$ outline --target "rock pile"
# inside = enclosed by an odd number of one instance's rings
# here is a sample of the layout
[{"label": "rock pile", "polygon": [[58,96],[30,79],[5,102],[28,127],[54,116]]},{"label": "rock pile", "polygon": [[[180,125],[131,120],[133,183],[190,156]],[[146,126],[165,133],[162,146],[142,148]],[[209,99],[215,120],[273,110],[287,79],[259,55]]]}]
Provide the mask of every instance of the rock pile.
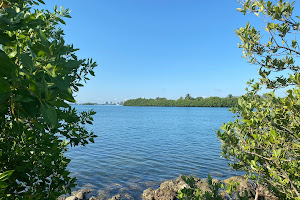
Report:
[{"label": "rock pile", "polygon": [[[188,187],[188,186],[183,180],[181,175],[180,177],[179,177],[175,180],[171,180],[163,182],[158,189],[152,190],[154,189],[149,188],[144,191],[142,195],[143,200],[176,200],[177,192],[182,189],[186,187]],[[240,184],[237,188],[237,192],[241,193],[245,190],[246,190],[251,193],[255,191],[253,187],[244,177],[240,176],[236,176],[230,178],[223,181],[225,183],[229,183],[230,180],[237,182],[240,182]],[[209,185],[207,179],[200,179],[194,176],[195,184],[202,192],[209,191],[210,191]],[[214,179],[211,181],[216,182],[221,182],[217,179]]]},{"label": "rock pile", "polygon": [[[180,176],[174,180],[169,180],[162,183],[159,188],[155,189],[149,188],[143,191],[142,196],[141,194],[141,199],[146,200],[176,200],[177,192],[182,189],[189,186],[183,181],[182,176]],[[114,196],[110,197],[109,193],[102,190],[98,190],[98,196],[94,197],[87,198],[87,194],[91,192],[91,189],[84,189],[72,193],[72,196],[68,197],[62,197],[58,200],[133,200],[135,199],[128,194],[118,194]],[[247,179],[242,176],[233,176],[233,177],[226,179],[220,182],[227,184],[232,181],[233,182],[238,182],[237,190],[233,194],[233,199],[237,199],[237,194],[241,195],[246,189],[250,195],[254,198],[255,194],[255,188]],[[201,192],[210,191],[209,185],[207,179],[201,179],[194,177],[196,186],[201,189]],[[260,199],[276,199],[276,197],[272,196],[266,189],[262,189],[260,193],[261,193]],[[222,188],[219,193],[224,194],[224,199],[230,199],[226,194]],[[215,183],[221,181],[217,179],[211,180]]]}]

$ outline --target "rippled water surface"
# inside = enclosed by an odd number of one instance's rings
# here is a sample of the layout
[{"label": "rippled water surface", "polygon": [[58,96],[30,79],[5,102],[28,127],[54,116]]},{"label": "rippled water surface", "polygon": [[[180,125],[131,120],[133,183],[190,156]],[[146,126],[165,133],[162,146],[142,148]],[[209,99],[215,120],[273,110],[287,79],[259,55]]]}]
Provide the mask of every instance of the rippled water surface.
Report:
[{"label": "rippled water surface", "polygon": [[72,159],[69,168],[73,175],[77,177],[78,189],[87,184],[91,187],[97,190],[105,190],[111,194],[122,193],[127,193],[138,199],[143,190],[149,187],[158,187],[161,182],[167,180],[175,178],[182,174],[191,174],[204,179],[209,173],[214,177],[225,179],[237,173],[229,169],[226,160],[220,157],[220,143],[214,131],[218,130],[222,123],[233,120],[232,115],[227,108],[202,108],[180,107],[134,107],[112,106],[82,106],[75,106],[80,111],[92,109],[98,113],[94,116],[94,125],[87,127],[96,133],[99,137],[95,139],[95,144],[91,144],[84,147],[79,147],[71,148],[67,153],[67,157]]}]

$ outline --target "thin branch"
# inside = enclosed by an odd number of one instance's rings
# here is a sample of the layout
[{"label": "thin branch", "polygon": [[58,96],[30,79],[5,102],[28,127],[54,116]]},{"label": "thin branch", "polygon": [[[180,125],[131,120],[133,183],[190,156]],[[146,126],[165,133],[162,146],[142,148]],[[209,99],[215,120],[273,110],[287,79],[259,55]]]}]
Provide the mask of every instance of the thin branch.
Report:
[{"label": "thin branch", "polygon": [[299,199],[300,197],[300,195],[292,182],[287,174],[280,166],[275,160],[274,162],[278,169],[280,169],[280,170],[283,174],[285,177],[289,182],[293,190]]},{"label": "thin branch", "polygon": [[300,55],[300,52],[298,52],[295,50],[282,46],[279,45],[278,48],[282,48],[295,53],[298,55]]}]

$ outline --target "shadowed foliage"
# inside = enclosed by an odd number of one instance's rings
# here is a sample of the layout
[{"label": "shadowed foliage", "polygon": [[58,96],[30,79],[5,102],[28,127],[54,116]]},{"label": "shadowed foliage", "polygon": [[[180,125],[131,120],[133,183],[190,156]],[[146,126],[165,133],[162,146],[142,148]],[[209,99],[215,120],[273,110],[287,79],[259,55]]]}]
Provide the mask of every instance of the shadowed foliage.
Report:
[{"label": "shadowed foliage", "polygon": [[70,193],[71,189],[75,184],[75,178],[70,178],[70,173],[66,168],[70,160],[64,156],[68,146],[84,145],[94,141],[95,136],[92,132],[88,132],[85,127],[86,124],[92,124],[92,117],[95,111],[79,112],[67,103],[75,102],[74,95],[88,78],[88,75],[94,75],[93,69],[97,64],[90,59],[79,59],[76,55],[77,50],[71,45],[65,44],[63,30],[58,26],[65,23],[63,18],[70,18],[68,9],[54,7],[54,12],[35,9],[34,5],[45,3],[41,0],[36,1],[28,0],[11,0],[9,1],[0,1],[0,129],[0,199],[55,199],[62,194]]}]

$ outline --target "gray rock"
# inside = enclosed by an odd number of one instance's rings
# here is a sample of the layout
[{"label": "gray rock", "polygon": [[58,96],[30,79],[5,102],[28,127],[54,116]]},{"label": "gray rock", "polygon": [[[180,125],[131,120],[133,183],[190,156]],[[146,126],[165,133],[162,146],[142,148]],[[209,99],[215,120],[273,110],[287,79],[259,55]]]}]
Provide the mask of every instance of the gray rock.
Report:
[{"label": "gray rock", "polygon": [[[180,177],[179,177],[175,180],[171,180],[163,182],[158,189],[153,190],[152,188],[145,189],[142,195],[143,200],[175,200],[179,190],[183,189],[184,187],[189,188],[189,187],[183,180],[181,175]],[[238,176],[240,177],[233,177],[229,179],[227,179],[223,182],[229,183],[230,180],[236,182],[241,182],[238,188],[238,192],[244,192],[245,189],[249,191],[252,191],[253,187],[250,182],[249,182],[243,177]],[[206,179],[200,179],[196,177],[194,177],[195,183],[196,186],[200,189],[203,194],[207,191],[212,191],[209,187],[208,180]],[[213,179],[212,182],[215,183],[221,182],[217,179]],[[223,192],[221,189],[219,193]]]},{"label": "gray rock", "polygon": [[255,188],[253,186],[245,177],[241,176],[234,176],[224,180],[223,182],[226,184],[228,184],[230,182],[238,182],[239,184],[237,188],[237,191],[240,192],[245,190],[253,192],[255,192]]},{"label": "gray rock", "polygon": [[[156,189],[149,188],[143,191],[142,198],[144,200],[176,200],[176,198],[178,191],[186,187],[189,187],[183,180],[181,175],[177,179],[165,181],[166,182],[161,183],[160,187]],[[110,194],[111,190],[99,190],[97,197],[92,197],[88,200],[135,200],[132,196],[127,193],[123,193],[127,190],[138,190],[140,186],[136,183],[132,183],[130,188],[125,188],[120,185],[113,185],[117,188],[120,187],[119,192],[121,193],[111,197]],[[213,183],[221,182],[227,184],[231,182],[238,182],[237,190],[233,193],[232,198],[237,200],[237,194],[243,195],[245,189],[253,198],[255,195],[255,189],[251,182],[242,176],[233,176],[233,177],[220,181],[217,179],[212,179]],[[72,196],[67,198],[63,196],[57,200],[87,200],[86,195],[92,191],[92,189],[81,189],[83,190],[76,191],[72,193]],[[194,176],[195,184],[204,194],[207,191],[211,191],[207,179],[200,179]],[[260,190],[260,194],[259,199],[276,199],[267,189],[262,187]],[[228,199],[229,197],[225,190],[221,188],[219,192],[223,197],[224,199]],[[111,189],[110,187],[106,189]]]},{"label": "gray rock", "polygon": [[124,194],[124,199],[127,200],[134,200],[134,198],[130,195],[127,193]]},{"label": "gray rock", "polygon": [[77,200],[79,199],[75,196],[69,196],[71,197],[67,197],[66,200]]},{"label": "gray rock", "polygon": [[239,183],[236,190],[233,194],[233,198],[236,199],[237,199],[237,194],[238,194],[242,196],[244,195],[245,189],[249,194],[249,195],[254,197],[255,195],[255,189],[254,187],[245,177],[241,176],[234,176],[224,180],[223,183],[225,183],[227,186],[230,182],[234,182]]},{"label": "gray rock", "polygon": [[152,188],[147,188],[149,189],[144,190],[142,194],[142,199],[147,200],[153,200],[155,195],[154,196],[155,192]]},{"label": "gray rock", "polygon": [[121,200],[121,196],[122,195],[118,194],[109,199],[110,200]]},{"label": "gray rock", "polygon": [[78,200],[84,200],[85,198],[85,197],[84,193],[80,192],[79,192],[74,196],[76,196]]},{"label": "gray rock", "polygon": [[110,196],[108,191],[100,190],[98,190],[98,195],[96,197],[94,196],[89,199],[90,200],[105,200],[109,199]]},{"label": "gray rock", "polygon": [[98,193],[97,199],[100,200],[104,200],[108,199],[110,195],[109,196],[109,192],[103,190],[99,190]]},{"label": "gray rock", "polygon": [[142,195],[142,198],[145,200],[171,200],[176,199],[177,194],[178,190],[183,189],[183,188],[188,186],[182,179],[182,175],[175,180],[171,180],[163,182],[158,189],[154,190],[150,188],[144,191]]},{"label": "gray rock", "polygon": [[68,197],[64,196],[60,196],[60,198],[59,196],[57,200],[64,200]]},{"label": "gray rock", "polygon": [[77,197],[78,200],[87,200],[87,194],[91,192],[92,191],[94,190],[92,189],[80,189],[80,190],[72,192],[72,195],[76,197]]}]

